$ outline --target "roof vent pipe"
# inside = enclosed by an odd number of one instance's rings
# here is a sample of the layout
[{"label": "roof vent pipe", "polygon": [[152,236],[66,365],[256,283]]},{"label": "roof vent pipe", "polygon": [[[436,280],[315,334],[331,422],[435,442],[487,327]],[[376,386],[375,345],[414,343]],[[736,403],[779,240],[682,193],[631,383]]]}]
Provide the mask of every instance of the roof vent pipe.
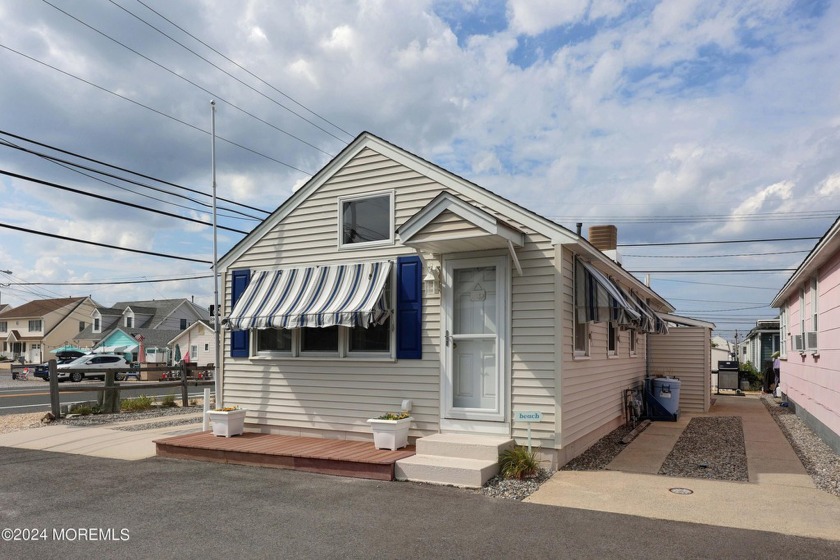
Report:
[{"label": "roof vent pipe", "polygon": [[576,224],[576,232],[579,237],[582,235],[582,229],[583,223],[579,222],[577,223]]}]

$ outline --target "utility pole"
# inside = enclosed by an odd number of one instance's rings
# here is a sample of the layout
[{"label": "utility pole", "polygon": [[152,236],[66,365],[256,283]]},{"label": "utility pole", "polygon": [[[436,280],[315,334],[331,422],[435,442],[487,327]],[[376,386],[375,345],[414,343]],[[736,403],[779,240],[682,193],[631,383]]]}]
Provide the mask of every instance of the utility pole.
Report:
[{"label": "utility pole", "polygon": [[215,356],[214,387],[216,408],[223,408],[221,354],[219,312],[219,289],[217,247],[217,216],[216,181],[215,124],[215,102],[211,99],[211,155],[212,177],[212,203],[213,225],[213,272],[214,294],[214,311],[213,316],[214,322]]}]

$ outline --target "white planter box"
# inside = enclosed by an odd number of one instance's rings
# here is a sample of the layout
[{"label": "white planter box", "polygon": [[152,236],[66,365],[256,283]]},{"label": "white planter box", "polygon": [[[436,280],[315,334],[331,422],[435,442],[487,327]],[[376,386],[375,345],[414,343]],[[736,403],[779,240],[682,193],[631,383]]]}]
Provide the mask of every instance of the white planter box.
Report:
[{"label": "white planter box", "polygon": [[212,425],[212,431],[215,436],[229,437],[237,435],[241,435],[244,431],[244,423],[246,415],[246,410],[220,411],[212,410],[208,412],[208,416]]},{"label": "white planter box", "polygon": [[404,419],[398,420],[367,419],[367,421],[371,426],[374,438],[374,444],[377,449],[383,449],[396,450],[407,446],[408,442],[408,432],[413,418],[409,417]]}]

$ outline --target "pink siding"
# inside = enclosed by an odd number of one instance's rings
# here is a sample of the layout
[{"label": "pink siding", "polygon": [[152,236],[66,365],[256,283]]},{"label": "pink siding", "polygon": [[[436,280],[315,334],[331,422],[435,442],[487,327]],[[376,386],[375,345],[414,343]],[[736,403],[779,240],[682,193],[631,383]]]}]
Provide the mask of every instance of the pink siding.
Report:
[{"label": "pink siding", "polygon": [[[782,361],[780,380],[783,392],[800,407],[804,409],[836,434],[840,435],[840,251],[820,268],[818,276],[818,356],[807,350],[802,355],[793,349],[793,335],[800,333],[801,310],[798,290],[786,302],[789,313],[788,333],[784,333],[787,341],[787,359]],[[812,331],[810,278],[805,282],[805,328]]]}]

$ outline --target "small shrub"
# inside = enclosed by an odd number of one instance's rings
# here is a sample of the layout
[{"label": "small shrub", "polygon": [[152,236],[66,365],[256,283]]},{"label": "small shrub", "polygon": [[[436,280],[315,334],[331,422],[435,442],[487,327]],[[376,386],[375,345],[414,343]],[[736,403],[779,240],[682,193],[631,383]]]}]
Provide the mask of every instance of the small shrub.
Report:
[{"label": "small shrub", "polygon": [[377,419],[382,420],[398,420],[405,419],[410,417],[410,412],[402,411],[398,413],[394,412],[388,412],[378,417]]},{"label": "small shrub", "polygon": [[125,399],[121,401],[121,410],[127,412],[136,412],[148,410],[153,407],[153,397],[142,395],[134,398]]},{"label": "small shrub", "polygon": [[94,414],[94,410],[93,407],[87,404],[77,404],[70,408],[69,412],[72,414],[76,414],[84,416]]},{"label": "small shrub", "polygon": [[162,397],[160,405],[163,407],[176,407],[177,405],[176,400],[176,396],[173,394],[169,394]]},{"label": "small shrub", "polygon": [[519,479],[532,477],[537,475],[539,468],[539,461],[537,460],[535,451],[528,451],[527,447],[517,446],[512,449],[506,450],[499,455],[500,474],[505,478],[514,478]]}]

